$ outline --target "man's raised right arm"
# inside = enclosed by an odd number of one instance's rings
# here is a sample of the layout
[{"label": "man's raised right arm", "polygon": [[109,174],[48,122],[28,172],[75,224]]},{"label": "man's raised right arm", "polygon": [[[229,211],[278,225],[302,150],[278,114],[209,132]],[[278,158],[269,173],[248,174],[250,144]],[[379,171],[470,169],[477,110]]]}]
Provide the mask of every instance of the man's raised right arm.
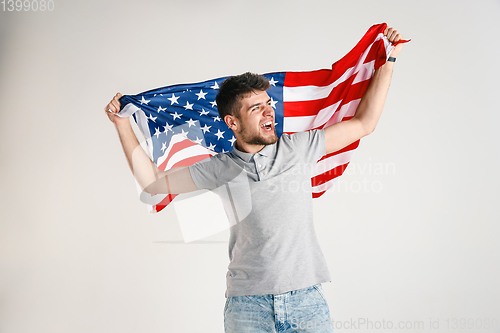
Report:
[{"label": "man's raised right arm", "polygon": [[139,185],[143,191],[152,194],[179,194],[198,190],[192,179],[188,167],[178,167],[165,171],[160,171],[141,147],[133,131],[128,117],[124,118],[118,116],[117,114],[120,110],[120,104],[119,99],[123,96],[118,92],[106,107],[105,111],[109,119],[115,126],[130,169]]}]

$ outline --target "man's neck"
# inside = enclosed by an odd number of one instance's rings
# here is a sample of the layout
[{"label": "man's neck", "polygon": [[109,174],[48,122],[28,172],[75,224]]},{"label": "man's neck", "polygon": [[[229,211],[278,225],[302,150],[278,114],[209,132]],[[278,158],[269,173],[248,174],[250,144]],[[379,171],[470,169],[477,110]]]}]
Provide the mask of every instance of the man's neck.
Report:
[{"label": "man's neck", "polygon": [[245,144],[247,143],[240,144],[238,140],[235,143],[235,147],[240,151],[242,152],[249,153],[253,154],[258,152],[262,150],[265,146],[266,145],[259,145]]}]

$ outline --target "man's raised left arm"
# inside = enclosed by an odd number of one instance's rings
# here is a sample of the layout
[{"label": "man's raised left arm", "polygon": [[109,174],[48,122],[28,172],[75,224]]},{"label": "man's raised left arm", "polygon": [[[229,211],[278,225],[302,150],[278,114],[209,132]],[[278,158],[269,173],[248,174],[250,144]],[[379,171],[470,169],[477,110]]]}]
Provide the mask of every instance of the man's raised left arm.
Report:
[{"label": "man's raised left arm", "polygon": [[[331,153],[341,149],[348,145],[373,132],[380,117],[383,109],[388,92],[394,66],[394,62],[389,61],[375,71],[370,83],[361,100],[354,115],[351,119],[334,124],[329,126],[324,129],[326,145],[326,154]],[[388,27],[383,33],[391,43],[395,43],[403,38],[397,30]],[[398,44],[391,53],[390,57],[396,57],[401,50],[403,44]]]}]

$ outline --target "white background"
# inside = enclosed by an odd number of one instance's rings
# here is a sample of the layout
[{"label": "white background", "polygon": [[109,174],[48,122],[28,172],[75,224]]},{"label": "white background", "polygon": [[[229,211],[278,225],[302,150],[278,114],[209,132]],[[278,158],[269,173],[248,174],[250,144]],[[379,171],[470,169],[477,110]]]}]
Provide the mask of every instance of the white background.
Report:
[{"label": "white background", "polygon": [[[116,133],[102,109],[116,92],[131,94],[170,84],[194,82],[249,71],[258,72],[311,70],[329,67],[352,48],[372,24],[386,22],[412,40],[399,55],[384,113],[375,132],[364,140],[336,190],[315,201],[315,226],[334,281],[323,285],[338,332],[367,331],[367,326],[349,327],[347,321],[370,320],[375,330],[384,321],[407,327],[399,332],[427,332],[432,327],[434,332],[500,332],[477,328],[487,320],[500,320],[499,161],[498,104],[500,1],[199,1],[56,1],[53,12],[0,12],[1,191],[0,236],[0,332],[223,332],[225,277],[228,262],[227,231],[191,245],[184,243],[173,207],[153,216],[140,201]],[[463,318],[476,320],[471,331],[452,323]]]}]

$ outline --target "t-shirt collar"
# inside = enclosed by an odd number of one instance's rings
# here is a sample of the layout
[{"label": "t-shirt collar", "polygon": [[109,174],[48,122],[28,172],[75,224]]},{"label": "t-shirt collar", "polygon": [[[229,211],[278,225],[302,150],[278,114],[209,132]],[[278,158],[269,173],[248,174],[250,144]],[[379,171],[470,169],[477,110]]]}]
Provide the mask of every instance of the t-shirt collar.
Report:
[{"label": "t-shirt collar", "polygon": [[233,147],[233,151],[235,154],[246,162],[250,162],[255,154],[258,154],[267,157],[271,152],[273,148],[273,147],[276,143],[270,145],[266,145],[263,149],[256,153],[249,153],[243,152],[237,149],[235,144]]}]

